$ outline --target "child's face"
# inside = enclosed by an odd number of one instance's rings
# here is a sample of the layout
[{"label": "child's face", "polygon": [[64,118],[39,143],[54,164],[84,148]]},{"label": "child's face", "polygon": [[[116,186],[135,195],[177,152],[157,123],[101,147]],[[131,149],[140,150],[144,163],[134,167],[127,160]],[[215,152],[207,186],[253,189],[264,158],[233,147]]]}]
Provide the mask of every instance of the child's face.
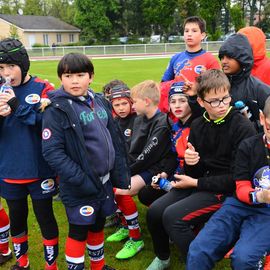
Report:
[{"label": "child's face", "polygon": [[129,101],[125,98],[117,98],[112,101],[112,104],[115,114],[121,118],[125,118],[126,117],[130,114],[131,110],[131,105]]},{"label": "child's face", "polygon": [[93,80],[93,76],[90,77],[89,73],[85,72],[81,72],[81,73],[63,73],[60,79],[65,91],[73,96],[85,96],[87,93],[89,85]]},{"label": "child's face", "polygon": [[225,55],[221,58],[221,63],[223,72],[227,75],[227,74],[230,75],[235,74],[239,72],[241,68],[239,62],[236,60]]},{"label": "child's face", "polygon": [[186,44],[188,48],[193,48],[201,45],[202,40],[205,38],[206,34],[207,33],[202,33],[198,24],[196,23],[188,23],[185,25],[184,32],[184,39]]},{"label": "child's face", "polygon": [[0,76],[1,76],[6,79],[6,78],[10,78],[11,80],[11,86],[19,86],[21,83],[22,75],[21,70],[19,66],[14,64],[4,64],[0,63]]},{"label": "child's face", "polygon": [[269,117],[265,117],[265,116],[261,111],[260,116],[260,122],[263,127],[264,131],[264,135],[265,134],[268,141],[270,141],[270,119]]},{"label": "child's face", "polygon": [[146,109],[147,103],[146,99],[143,99],[136,96],[134,96],[132,97],[133,103],[132,108],[136,111],[137,115],[145,114],[146,113]]},{"label": "child's face", "polygon": [[170,109],[174,116],[183,122],[185,122],[191,115],[191,109],[188,103],[188,98],[184,95],[174,94],[170,99],[169,103]]},{"label": "child's face", "polygon": [[216,120],[221,118],[225,116],[230,106],[231,98],[228,89],[226,89],[220,88],[222,89],[213,90],[215,89],[209,91],[211,92],[205,94],[204,99],[198,98],[198,101],[201,106],[205,108],[211,120]]}]

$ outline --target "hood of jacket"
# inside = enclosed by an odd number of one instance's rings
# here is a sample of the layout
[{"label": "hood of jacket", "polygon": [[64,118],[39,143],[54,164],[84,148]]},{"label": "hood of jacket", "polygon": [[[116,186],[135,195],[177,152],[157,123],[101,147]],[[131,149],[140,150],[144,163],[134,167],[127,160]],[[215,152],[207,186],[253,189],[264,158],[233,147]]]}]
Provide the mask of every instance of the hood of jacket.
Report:
[{"label": "hood of jacket", "polygon": [[[56,100],[56,99],[64,97],[72,100],[78,100],[78,97],[76,96],[74,96],[66,92],[62,86],[57,90],[48,92],[48,98],[52,101]],[[94,93],[90,90],[92,94]]]},{"label": "hood of jacket", "polygon": [[249,76],[251,72],[254,61],[253,58],[253,54],[252,49],[247,38],[244,35],[240,34],[233,34],[223,43],[219,51],[219,56],[220,60],[223,56],[227,56],[234,59],[238,61],[241,67],[241,71],[236,74],[231,75],[228,77],[232,77],[230,81],[241,80]]},{"label": "hood of jacket", "polygon": [[239,33],[246,36],[252,48],[253,52],[254,62],[265,58],[266,56],[266,37],[263,31],[257,27],[252,26],[250,27],[245,27],[239,30],[238,33]]}]

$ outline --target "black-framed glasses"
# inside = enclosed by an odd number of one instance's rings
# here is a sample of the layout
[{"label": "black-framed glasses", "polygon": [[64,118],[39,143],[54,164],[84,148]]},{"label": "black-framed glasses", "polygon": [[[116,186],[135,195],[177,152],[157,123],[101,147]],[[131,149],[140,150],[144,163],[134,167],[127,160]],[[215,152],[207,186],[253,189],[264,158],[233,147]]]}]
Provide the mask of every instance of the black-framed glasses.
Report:
[{"label": "black-framed glasses", "polygon": [[219,107],[221,103],[221,102],[225,105],[229,104],[230,103],[232,98],[231,99],[231,95],[228,95],[226,96],[221,99],[217,99],[212,101],[208,101],[204,99],[202,100],[205,102],[209,104],[210,104],[210,105],[212,108]]}]

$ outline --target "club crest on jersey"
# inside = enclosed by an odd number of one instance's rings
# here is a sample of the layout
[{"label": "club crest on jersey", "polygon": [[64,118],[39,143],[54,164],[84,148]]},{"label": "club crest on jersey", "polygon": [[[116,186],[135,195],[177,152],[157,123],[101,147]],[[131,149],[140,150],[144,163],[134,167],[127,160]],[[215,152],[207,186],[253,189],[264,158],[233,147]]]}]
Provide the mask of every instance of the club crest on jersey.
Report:
[{"label": "club crest on jersey", "polygon": [[51,130],[47,128],[45,128],[42,133],[42,136],[43,140],[48,140],[51,136]]},{"label": "club crest on jersey", "polygon": [[254,187],[269,189],[270,187],[270,170],[268,166],[263,166],[265,167],[260,168],[255,174],[253,178],[253,183]]},{"label": "club crest on jersey", "polygon": [[25,101],[29,104],[35,104],[39,102],[40,102],[40,96],[37,94],[36,94],[32,93],[34,94],[29,94],[29,95],[25,97]]},{"label": "club crest on jersey", "polygon": [[41,184],[41,188],[46,191],[49,191],[53,189],[55,184],[54,180],[52,179],[48,179],[44,180]]},{"label": "club crest on jersey", "polygon": [[124,132],[124,134],[126,137],[130,137],[132,132],[131,129],[126,129]]},{"label": "club crest on jersey", "polygon": [[197,65],[197,67],[196,65],[194,69],[195,73],[200,74],[204,71],[206,71],[206,70],[205,66],[201,65]]},{"label": "club crest on jersey", "polygon": [[93,214],[94,212],[94,210],[92,206],[84,206],[80,208],[80,214],[84,216],[89,216]]}]

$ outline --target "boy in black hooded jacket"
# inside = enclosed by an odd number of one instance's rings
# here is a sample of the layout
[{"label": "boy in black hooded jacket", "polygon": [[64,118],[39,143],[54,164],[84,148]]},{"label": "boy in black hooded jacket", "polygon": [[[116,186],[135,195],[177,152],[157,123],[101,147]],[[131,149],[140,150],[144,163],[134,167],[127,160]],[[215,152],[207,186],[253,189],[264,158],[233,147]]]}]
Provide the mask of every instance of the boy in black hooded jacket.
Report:
[{"label": "boy in black hooded jacket", "polygon": [[219,51],[219,57],[221,61],[222,70],[227,76],[230,82],[231,86],[232,105],[237,105],[236,102],[241,101],[246,105],[250,113],[248,118],[254,123],[257,130],[259,129],[259,110],[262,110],[264,107],[265,101],[270,94],[270,87],[258,79],[251,75],[251,71],[254,63],[252,49],[247,38],[241,34],[233,34],[224,42]]}]

